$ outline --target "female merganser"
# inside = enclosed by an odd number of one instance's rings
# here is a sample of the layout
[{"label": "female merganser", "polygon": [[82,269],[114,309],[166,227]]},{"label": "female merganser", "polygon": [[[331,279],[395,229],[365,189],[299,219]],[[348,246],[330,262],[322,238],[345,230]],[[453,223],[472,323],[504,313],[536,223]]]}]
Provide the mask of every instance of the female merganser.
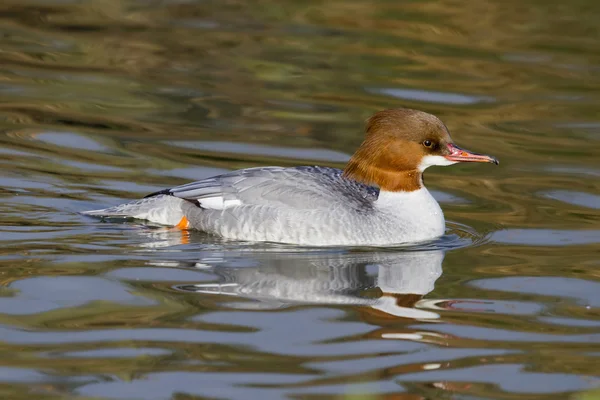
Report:
[{"label": "female merganser", "polygon": [[263,167],[243,169],[153,193],[140,200],[101,210],[88,211],[83,214],[106,217],[131,217],[186,229],[191,228],[231,239],[323,246],[328,245],[368,245],[377,246],[429,240],[444,235],[445,222],[441,207],[424,186],[422,176],[424,169],[434,165],[446,166],[461,162],[490,162],[498,165],[496,158],[467,151],[455,146],[446,127],[437,117],[421,111],[400,108],[385,110],[374,114],[367,122],[365,139],[343,170],[326,167]]}]

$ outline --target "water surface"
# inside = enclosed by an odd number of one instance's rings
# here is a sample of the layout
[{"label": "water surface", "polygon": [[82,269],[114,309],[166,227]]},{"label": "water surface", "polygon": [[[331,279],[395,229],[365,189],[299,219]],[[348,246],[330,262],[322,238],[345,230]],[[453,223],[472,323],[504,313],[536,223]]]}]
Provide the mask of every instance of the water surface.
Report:
[{"label": "water surface", "polygon": [[[573,399],[597,399],[600,382],[600,113],[600,30],[597,22],[600,6],[596,1],[363,1],[134,1],[4,0],[0,6],[0,245],[0,394],[6,399],[281,399]],[[446,213],[448,234],[433,243],[393,248],[308,248],[223,241],[198,232],[182,232],[135,222],[99,222],[77,212],[111,205],[168,187],[239,168],[267,165],[342,165],[363,138],[363,121],[376,110],[400,106],[417,108],[441,116],[460,146],[499,157],[502,165],[461,165],[427,170],[425,180]]]}]

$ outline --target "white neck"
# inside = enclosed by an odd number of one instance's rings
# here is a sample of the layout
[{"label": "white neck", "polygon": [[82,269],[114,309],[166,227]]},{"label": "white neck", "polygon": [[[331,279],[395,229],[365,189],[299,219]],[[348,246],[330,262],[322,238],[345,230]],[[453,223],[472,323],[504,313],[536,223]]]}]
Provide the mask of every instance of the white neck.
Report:
[{"label": "white neck", "polygon": [[387,191],[381,190],[376,203],[379,207],[386,208],[399,208],[397,207],[405,208],[410,204],[411,206],[414,202],[415,207],[420,202],[430,203],[433,202],[437,203],[426,188],[423,185],[420,189],[412,191]]}]

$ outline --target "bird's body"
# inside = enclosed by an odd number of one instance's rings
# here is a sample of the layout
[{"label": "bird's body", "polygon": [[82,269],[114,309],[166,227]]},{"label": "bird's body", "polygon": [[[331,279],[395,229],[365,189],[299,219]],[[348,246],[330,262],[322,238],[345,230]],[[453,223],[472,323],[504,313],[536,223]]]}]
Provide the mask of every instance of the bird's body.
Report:
[{"label": "bird's body", "polygon": [[265,167],[240,170],[173,188],[134,202],[107,209],[86,213],[101,216],[126,216],[147,220],[166,225],[177,225],[185,218],[188,222],[188,227],[231,239],[288,243],[304,245],[387,245],[397,243],[421,241],[442,235],[444,231],[444,218],[440,207],[426,188],[410,192],[386,192],[343,176],[343,170],[321,167],[299,167],[293,168]]},{"label": "bird's body", "polygon": [[[141,200],[102,210],[88,211],[87,215],[104,216],[124,216],[148,220],[160,224],[196,229],[230,239],[288,243],[303,245],[356,245],[379,246],[428,240],[443,235],[445,227],[444,216],[439,205],[423,185],[421,172],[430,165],[449,165],[459,161],[475,161],[498,162],[491,158],[467,152],[454,146],[441,121],[431,115],[412,110],[401,109],[379,112],[369,122],[366,140],[343,170],[325,167],[264,167],[243,169],[154,193]],[[397,132],[390,128],[392,122],[404,118],[408,125]],[[436,151],[422,150],[434,142]],[[419,127],[422,132],[412,132]]]}]

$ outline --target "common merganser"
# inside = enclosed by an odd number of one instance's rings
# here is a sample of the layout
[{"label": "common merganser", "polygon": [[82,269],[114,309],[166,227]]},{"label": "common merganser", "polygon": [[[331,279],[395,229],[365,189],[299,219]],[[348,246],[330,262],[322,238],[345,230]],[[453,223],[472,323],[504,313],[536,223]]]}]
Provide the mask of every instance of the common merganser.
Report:
[{"label": "common merganser", "polygon": [[306,166],[285,168],[281,167],[263,167],[243,169],[153,193],[140,200],[105,209],[84,212],[84,214],[105,217],[131,217],[185,229],[195,229],[226,238],[239,240],[273,242],[317,246],[345,245],[354,246],[380,246],[429,240],[444,235],[445,221],[441,207],[424,186],[422,176],[424,170],[432,165],[446,166],[461,162],[487,162],[498,164],[496,158],[467,151],[456,146],[443,122],[433,115],[417,110],[398,108],[377,112],[367,122],[365,139],[343,170],[328,167]]}]

